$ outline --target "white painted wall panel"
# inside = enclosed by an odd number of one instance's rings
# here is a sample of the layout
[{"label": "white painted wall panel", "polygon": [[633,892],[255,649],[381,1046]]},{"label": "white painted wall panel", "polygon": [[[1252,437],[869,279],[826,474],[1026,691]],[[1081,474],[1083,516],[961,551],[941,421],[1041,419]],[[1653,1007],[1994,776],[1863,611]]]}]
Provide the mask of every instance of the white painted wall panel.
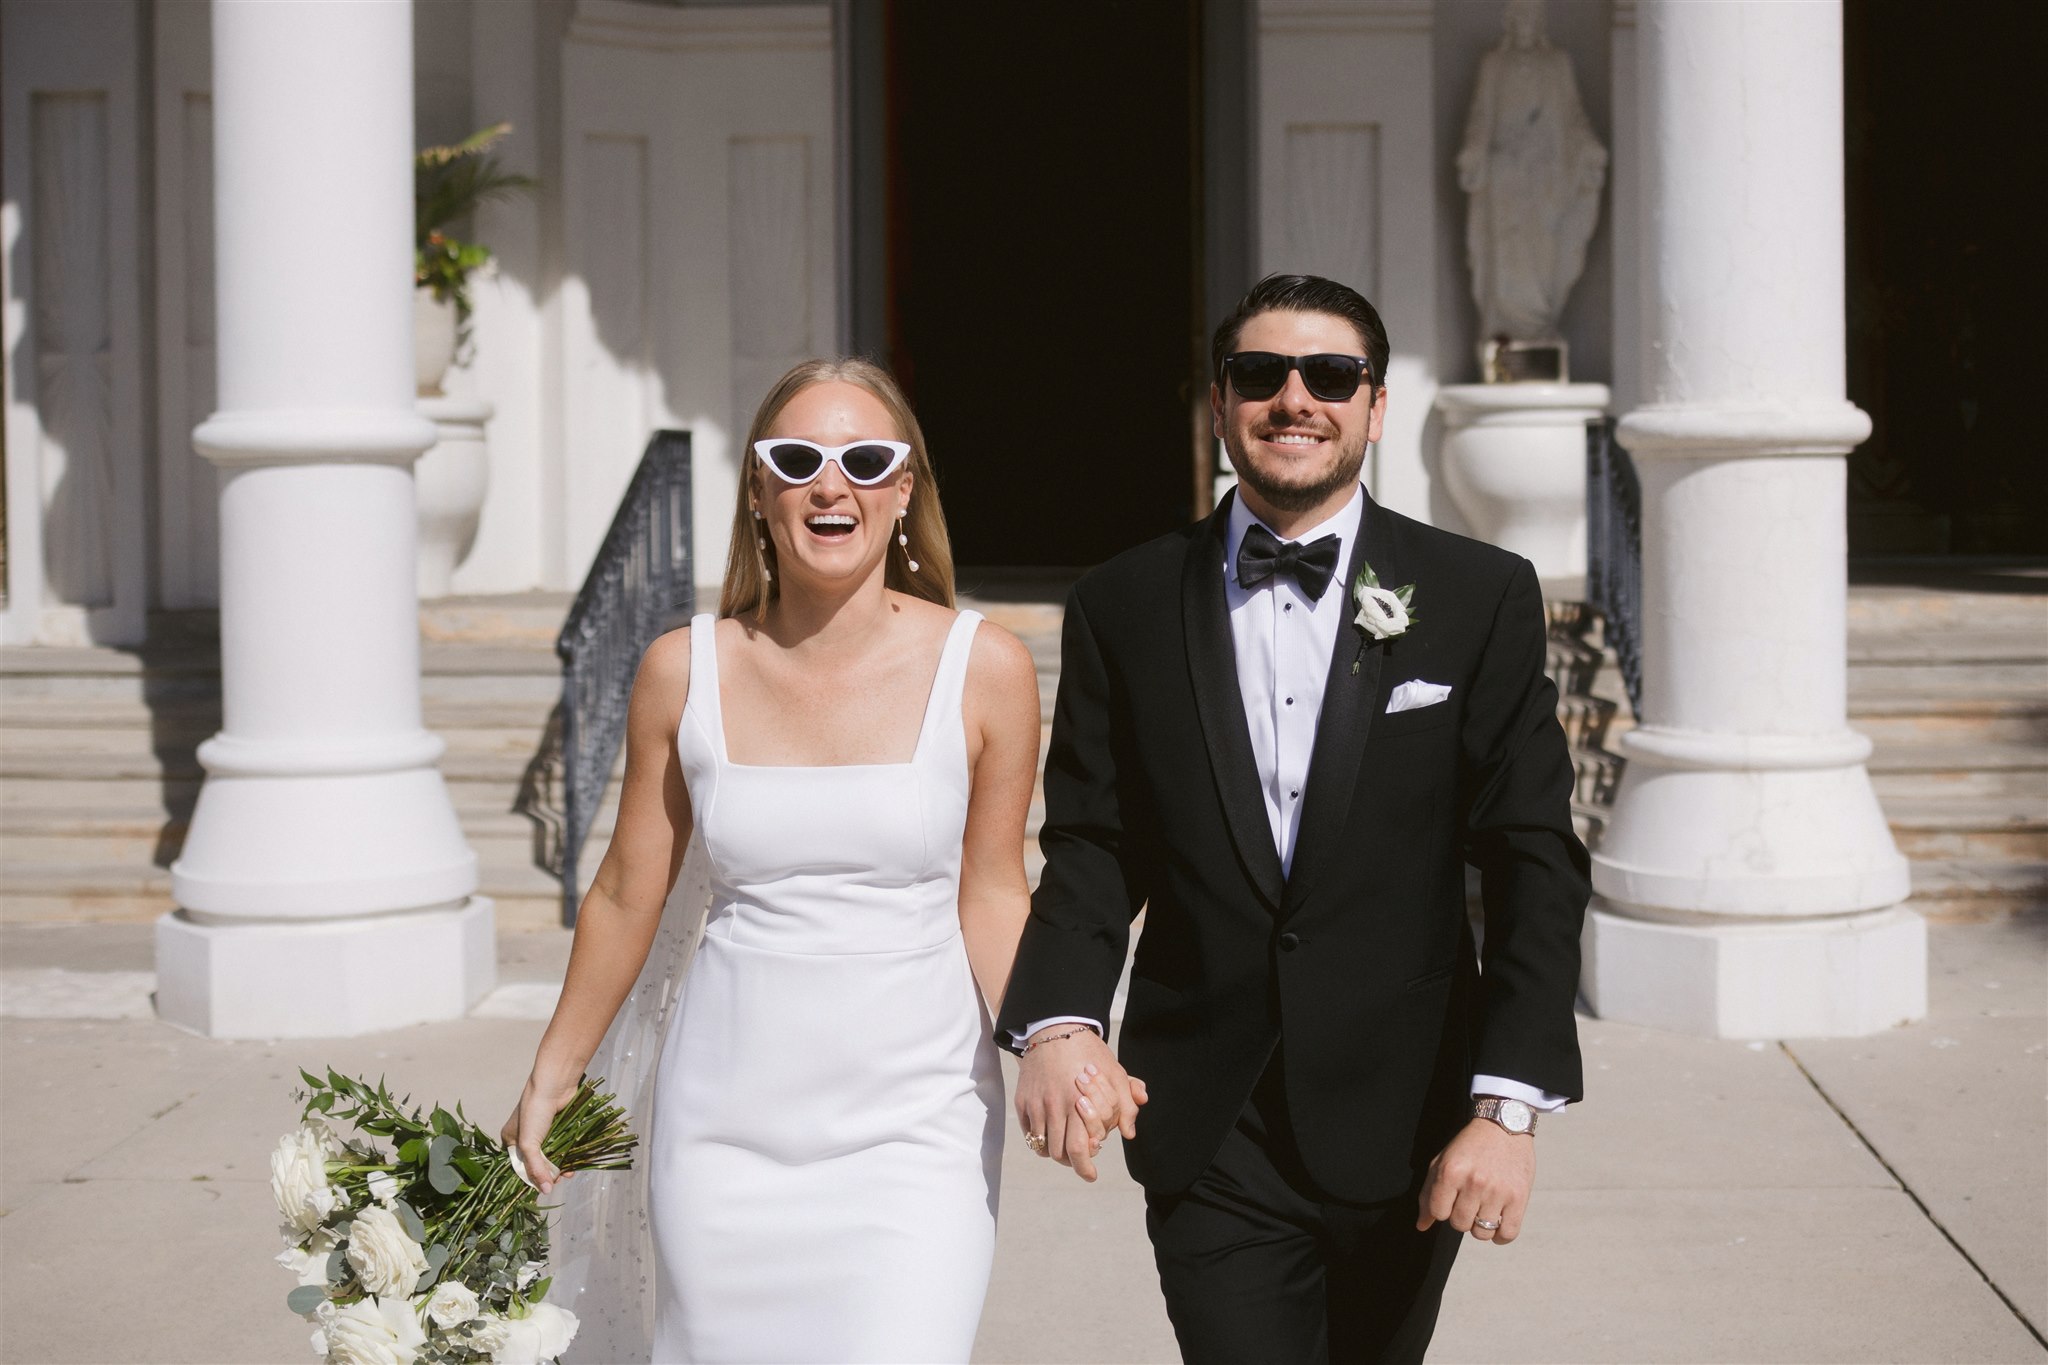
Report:
[{"label": "white painted wall panel", "polygon": [[214,204],[210,13],[206,0],[159,0],[154,9],[154,192],[156,199],[155,283],[158,429],[156,456],[159,496],[152,510],[157,526],[158,598],[165,607],[188,608],[216,605],[219,597],[219,481],[215,468],[192,448],[191,432],[214,411],[216,386]]},{"label": "white painted wall panel", "polygon": [[149,363],[141,297],[142,211],[138,139],[142,9],[132,0],[86,5],[17,0],[0,9],[0,52],[4,52],[4,210],[0,210],[0,266],[6,369],[8,541],[6,603],[0,634],[8,643],[132,643],[142,639],[147,601],[146,448],[149,436],[143,378]]},{"label": "white painted wall panel", "polygon": [[[693,432],[696,575],[701,585],[721,578],[745,423],[769,382],[795,359],[834,351],[837,327],[832,31],[826,5],[654,7],[614,0],[580,0],[563,49],[563,275],[558,293],[564,388],[559,452],[550,454],[550,481],[565,512],[561,556],[548,570],[551,584],[579,583],[648,435],[660,425]],[[644,213],[643,332],[606,319],[609,262],[626,240],[610,218],[627,211]],[[622,176],[609,139],[639,139],[645,154],[644,208],[632,209],[610,189]]]},{"label": "white painted wall panel", "polygon": [[1366,294],[1381,312],[1392,344],[1388,416],[1383,438],[1367,462],[1366,478],[1375,498],[1404,513],[1433,520],[1423,437],[1437,388],[1436,279],[1440,243],[1433,185],[1438,152],[1433,122],[1432,5],[1426,0],[1262,0],[1258,10],[1258,272],[1328,273]]}]

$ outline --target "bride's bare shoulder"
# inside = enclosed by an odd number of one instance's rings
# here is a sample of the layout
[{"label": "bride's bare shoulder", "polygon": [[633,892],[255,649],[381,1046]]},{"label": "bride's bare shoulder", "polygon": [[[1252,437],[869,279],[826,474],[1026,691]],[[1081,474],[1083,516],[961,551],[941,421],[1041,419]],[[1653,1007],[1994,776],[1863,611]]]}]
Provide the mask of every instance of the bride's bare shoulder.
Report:
[{"label": "bride's bare shoulder", "polygon": [[653,694],[679,713],[687,693],[691,670],[691,627],[685,626],[659,635],[643,653],[635,686],[635,692]]}]

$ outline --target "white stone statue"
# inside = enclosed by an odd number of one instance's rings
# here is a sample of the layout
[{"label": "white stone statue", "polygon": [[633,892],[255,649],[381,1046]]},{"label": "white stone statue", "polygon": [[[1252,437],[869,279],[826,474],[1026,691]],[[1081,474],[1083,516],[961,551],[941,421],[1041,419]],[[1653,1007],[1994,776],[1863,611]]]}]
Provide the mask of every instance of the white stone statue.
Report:
[{"label": "white stone statue", "polygon": [[1493,340],[1555,342],[1563,306],[1583,267],[1586,247],[1596,222],[1608,155],[1591,130],[1577,91],[1569,57],[1545,38],[1542,0],[1506,0],[1503,41],[1483,57],[1457,166],[1461,188],[1468,193],[1467,249],[1480,321],[1481,354]]}]

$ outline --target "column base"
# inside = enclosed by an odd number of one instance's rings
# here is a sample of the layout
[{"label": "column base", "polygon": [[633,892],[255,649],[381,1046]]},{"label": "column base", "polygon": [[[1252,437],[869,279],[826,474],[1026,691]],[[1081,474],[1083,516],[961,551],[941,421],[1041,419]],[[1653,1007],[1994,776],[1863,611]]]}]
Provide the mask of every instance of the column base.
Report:
[{"label": "column base", "polygon": [[496,968],[494,905],[490,898],[474,896],[445,908],[302,922],[198,923],[180,911],[164,915],[156,922],[157,1010],[162,1021],[211,1038],[238,1039],[345,1037],[460,1017],[495,986]]},{"label": "column base", "polygon": [[1868,913],[1814,919],[1669,923],[1633,918],[1596,897],[1583,934],[1583,994],[1596,1017],[1699,1036],[1733,1039],[1865,1036],[1925,1017],[1927,1011],[1926,928],[1921,916],[1900,906]]}]

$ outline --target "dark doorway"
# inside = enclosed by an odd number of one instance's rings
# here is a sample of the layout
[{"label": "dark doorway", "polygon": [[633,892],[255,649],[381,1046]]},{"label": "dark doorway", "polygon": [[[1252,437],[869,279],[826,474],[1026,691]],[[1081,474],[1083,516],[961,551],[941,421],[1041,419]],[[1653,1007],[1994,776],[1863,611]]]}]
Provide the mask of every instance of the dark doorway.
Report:
[{"label": "dark doorway", "polygon": [[1849,396],[1874,418],[1874,435],[1850,460],[1849,546],[1853,554],[2048,554],[2048,475],[2030,397],[2038,388],[2044,355],[2042,317],[2047,303],[2036,210],[2025,209],[2034,135],[2048,109],[2037,67],[2048,44],[2048,9],[2030,0],[1986,0],[1932,10],[1918,0],[1866,0],[1844,6],[1849,358]]},{"label": "dark doorway", "polygon": [[1080,567],[1185,523],[1197,512],[1193,407],[1202,379],[1200,0],[1099,0],[1056,8],[1013,0],[967,4],[893,0],[886,22],[887,359],[910,393],[932,449],[959,563]]}]

